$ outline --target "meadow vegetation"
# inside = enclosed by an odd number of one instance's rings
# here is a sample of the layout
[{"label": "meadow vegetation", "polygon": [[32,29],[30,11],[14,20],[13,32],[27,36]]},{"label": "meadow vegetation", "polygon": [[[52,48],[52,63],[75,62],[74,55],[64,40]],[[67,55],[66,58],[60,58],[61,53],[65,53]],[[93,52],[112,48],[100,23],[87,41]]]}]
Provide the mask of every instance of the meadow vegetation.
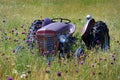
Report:
[{"label": "meadow vegetation", "polygon": [[[0,80],[120,80],[120,4],[120,0],[0,0]],[[110,50],[106,52],[99,50],[94,50],[90,51],[85,48],[85,54],[87,54],[85,61],[86,62],[79,62],[74,58],[73,58],[66,60],[58,60],[56,57],[55,60],[50,63],[47,63],[46,59],[42,56],[37,56],[38,50],[36,47],[32,50],[31,50],[27,48],[27,44],[25,42],[27,36],[28,30],[31,25],[32,22],[36,19],[42,19],[46,17],[52,18],[61,17],[70,19],[72,22],[76,24],[76,30],[75,34],[79,34],[79,38],[81,35],[81,31],[86,21],[86,16],[87,14],[91,14],[95,19],[96,21],[100,20],[104,21],[107,25],[109,29],[110,39],[110,46],[111,44]],[[15,51],[16,47],[20,45],[26,47],[17,53],[15,53]],[[76,49],[81,46],[79,42],[78,41],[79,44],[73,49]]]}]

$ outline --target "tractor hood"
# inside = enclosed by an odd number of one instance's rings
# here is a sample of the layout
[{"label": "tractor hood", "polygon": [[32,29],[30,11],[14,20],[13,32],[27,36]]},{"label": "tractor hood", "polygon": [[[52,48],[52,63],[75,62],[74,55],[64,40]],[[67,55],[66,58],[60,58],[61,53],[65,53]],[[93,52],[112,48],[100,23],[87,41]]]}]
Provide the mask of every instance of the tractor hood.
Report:
[{"label": "tractor hood", "polygon": [[68,30],[71,35],[75,30],[75,25],[71,24],[68,24],[60,22],[54,22],[56,23],[47,24],[49,25],[44,26],[37,31],[37,34],[46,33],[46,32],[49,33],[57,33],[55,34],[62,32],[66,30]]}]

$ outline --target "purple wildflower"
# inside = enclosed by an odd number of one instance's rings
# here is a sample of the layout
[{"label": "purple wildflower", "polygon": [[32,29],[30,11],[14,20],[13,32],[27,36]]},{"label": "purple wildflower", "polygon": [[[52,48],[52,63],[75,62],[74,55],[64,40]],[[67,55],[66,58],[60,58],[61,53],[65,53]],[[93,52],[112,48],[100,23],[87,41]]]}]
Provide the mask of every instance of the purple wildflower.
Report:
[{"label": "purple wildflower", "polygon": [[26,36],[28,37],[29,40],[30,38],[30,36]]},{"label": "purple wildflower", "polygon": [[113,62],[110,62],[111,65],[113,65]]},{"label": "purple wildflower", "polygon": [[14,33],[14,30],[10,31],[13,33]]},{"label": "purple wildflower", "polygon": [[61,76],[61,72],[59,70],[57,73],[58,78],[59,77]]},{"label": "purple wildflower", "polygon": [[117,58],[113,58],[114,62],[116,59]]},{"label": "purple wildflower", "polygon": [[15,53],[15,50],[12,50],[13,53]]},{"label": "purple wildflower", "polygon": [[22,32],[22,34],[26,34],[26,32]]},{"label": "purple wildflower", "polygon": [[94,64],[92,64],[93,69],[94,68]]},{"label": "purple wildflower", "polygon": [[[44,52],[43,51],[43,55],[46,55],[48,53]],[[41,50],[42,52],[42,49]]]},{"label": "purple wildflower", "polygon": [[52,65],[50,64],[52,63],[48,62],[48,66]]},{"label": "purple wildflower", "polygon": [[18,34],[18,32],[16,32],[16,37]]},{"label": "purple wildflower", "polygon": [[116,57],[114,56],[116,55],[112,54],[112,58]]},{"label": "purple wildflower", "polygon": [[80,64],[83,65],[84,63],[84,61],[81,61]]},{"label": "purple wildflower", "polygon": [[8,80],[13,80],[13,78],[11,77],[9,77]]}]

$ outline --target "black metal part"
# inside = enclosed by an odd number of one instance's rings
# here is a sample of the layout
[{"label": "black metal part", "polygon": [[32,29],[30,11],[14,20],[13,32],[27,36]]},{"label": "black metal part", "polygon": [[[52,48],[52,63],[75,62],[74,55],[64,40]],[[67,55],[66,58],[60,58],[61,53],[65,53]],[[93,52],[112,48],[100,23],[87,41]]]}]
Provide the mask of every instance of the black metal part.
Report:
[{"label": "black metal part", "polygon": [[53,22],[57,22],[55,21],[59,22],[70,23],[71,21],[71,20],[63,18],[55,18],[51,19]]}]

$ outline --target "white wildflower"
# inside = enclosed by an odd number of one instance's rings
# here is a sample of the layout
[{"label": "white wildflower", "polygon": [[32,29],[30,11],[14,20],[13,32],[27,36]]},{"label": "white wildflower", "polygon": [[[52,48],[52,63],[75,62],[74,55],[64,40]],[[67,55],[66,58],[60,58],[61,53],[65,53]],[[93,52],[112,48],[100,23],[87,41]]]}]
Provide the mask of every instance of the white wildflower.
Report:
[{"label": "white wildflower", "polygon": [[22,78],[26,78],[28,76],[25,74],[23,74],[19,77]]}]

